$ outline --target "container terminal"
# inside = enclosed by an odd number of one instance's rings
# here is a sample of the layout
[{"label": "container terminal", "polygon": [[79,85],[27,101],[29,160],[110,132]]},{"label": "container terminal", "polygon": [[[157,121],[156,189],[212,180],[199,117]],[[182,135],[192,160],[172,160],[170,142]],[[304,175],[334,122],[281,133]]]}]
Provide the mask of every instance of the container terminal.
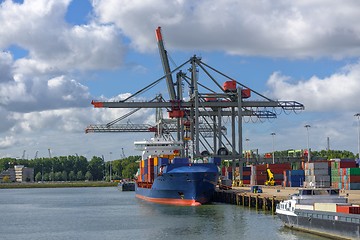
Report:
[{"label": "container terminal", "polygon": [[[269,119],[275,119],[280,112],[299,112],[305,109],[304,105],[294,100],[273,100],[256,91],[204,62],[201,58],[195,55],[188,60],[171,70],[160,26],[155,32],[164,72],[163,76],[122,100],[109,102],[93,100],[92,105],[96,108],[124,108],[129,109],[128,113],[106,124],[91,124],[85,129],[85,133],[130,132],[144,132],[153,133],[155,137],[164,136],[170,137],[174,141],[183,142],[183,147],[173,154],[180,158],[188,158],[192,163],[205,162],[209,159],[214,159],[218,162],[225,162],[229,164],[222,164],[219,188],[214,192],[213,201],[224,202],[267,210],[274,212],[278,204],[286,199],[301,187],[314,188],[327,188],[332,187],[342,189],[342,193],[351,202],[359,204],[360,194],[352,191],[360,190],[360,173],[355,161],[349,161],[337,159],[320,161],[311,161],[309,146],[304,152],[308,161],[286,162],[275,163],[274,155],[266,156],[272,158],[272,163],[262,164],[250,163],[248,153],[243,151],[243,118],[246,117],[262,121]],[[155,109],[155,124],[140,124],[119,123],[142,109]],[[168,97],[159,94],[147,101],[139,101],[139,96],[164,80],[168,90]],[[152,186],[153,182],[142,182],[143,186]],[[225,117],[230,121],[223,125]],[[167,119],[163,115],[164,111],[168,113]],[[156,182],[155,178],[145,178]],[[150,172],[143,174],[154,174]]]}]

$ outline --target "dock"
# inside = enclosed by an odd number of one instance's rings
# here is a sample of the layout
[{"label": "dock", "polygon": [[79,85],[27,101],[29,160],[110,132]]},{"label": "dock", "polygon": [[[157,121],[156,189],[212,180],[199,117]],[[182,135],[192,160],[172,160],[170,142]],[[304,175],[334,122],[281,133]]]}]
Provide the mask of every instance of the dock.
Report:
[{"label": "dock", "polygon": [[[230,204],[237,205],[250,208],[257,210],[269,211],[270,212],[275,213],[276,207],[277,204],[282,201],[288,199],[290,195],[297,193],[299,188],[284,187],[278,186],[262,186],[263,193],[253,193],[250,191],[250,187],[234,187],[228,190],[221,190],[217,188],[213,198],[213,202],[217,202]],[[360,205],[360,190],[342,190],[340,195],[348,198],[349,203]]]}]

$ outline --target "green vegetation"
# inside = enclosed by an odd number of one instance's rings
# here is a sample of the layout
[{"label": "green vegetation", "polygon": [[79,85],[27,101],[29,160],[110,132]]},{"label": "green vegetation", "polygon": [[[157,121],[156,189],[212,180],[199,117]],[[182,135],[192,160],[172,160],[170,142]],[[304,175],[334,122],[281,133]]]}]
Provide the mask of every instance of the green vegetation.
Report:
[{"label": "green vegetation", "polygon": [[140,159],[140,156],[132,156],[122,159],[111,161],[111,174],[110,171],[110,162],[104,162],[103,158],[94,156],[89,162],[84,156],[59,156],[61,157],[43,158],[28,160],[9,158],[4,158],[0,159],[0,172],[18,164],[28,167],[34,168],[34,176],[36,182],[43,181],[47,182],[60,181],[101,181],[110,181],[110,174],[112,180],[119,180],[125,178],[133,178],[137,171],[139,164],[137,161]]},{"label": "green vegetation", "polygon": [[[314,158],[333,159],[337,158],[344,159],[354,159],[358,157],[358,156],[351,152],[346,150],[323,150],[319,151],[311,151],[311,157]],[[288,154],[289,150],[284,150],[286,151],[275,151],[275,157],[279,158],[284,158],[288,157]]]}]

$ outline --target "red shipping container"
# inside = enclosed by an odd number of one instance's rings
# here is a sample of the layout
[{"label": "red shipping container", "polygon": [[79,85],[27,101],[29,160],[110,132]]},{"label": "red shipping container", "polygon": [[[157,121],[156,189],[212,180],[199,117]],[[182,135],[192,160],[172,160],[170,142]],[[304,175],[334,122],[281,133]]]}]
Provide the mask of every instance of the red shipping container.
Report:
[{"label": "red shipping container", "polygon": [[360,214],[360,207],[356,206],[342,205],[338,205],[337,208],[337,212],[351,214]]},{"label": "red shipping container", "polygon": [[339,167],[342,168],[356,168],[356,162],[354,161],[344,161],[346,162],[341,161],[339,164]]},{"label": "red shipping container", "polygon": [[265,171],[267,169],[267,165],[256,165],[256,171]]},{"label": "red shipping container", "polygon": [[243,180],[243,184],[250,184],[250,180]]},{"label": "red shipping container", "polygon": [[360,176],[354,175],[350,175],[349,177],[348,175],[349,182],[352,183],[360,183]]},{"label": "red shipping container", "polygon": [[271,169],[280,169],[287,170],[291,170],[291,164],[289,163],[280,163],[276,164],[269,164],[268,168],[269,167]]},{"label": "red shipping container", "polygon": [[222,174],[222,176],[225,176],[226,168],[224,165],[221,170]]}]

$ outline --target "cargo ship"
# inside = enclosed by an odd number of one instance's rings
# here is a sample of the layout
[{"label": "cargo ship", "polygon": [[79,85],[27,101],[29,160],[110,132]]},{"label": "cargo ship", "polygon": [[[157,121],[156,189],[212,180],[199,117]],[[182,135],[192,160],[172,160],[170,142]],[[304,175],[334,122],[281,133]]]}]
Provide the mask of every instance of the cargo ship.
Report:
[{"label": "cargo ship", "polygon": [[202,204],[210,202],[215,190],[217,184],[219,173],[218,167],[221,161],[221,158],[212,158],[197,160],[195,163],[188,158],[180,157],[184,144],[180,141],[175,141],[161,137],[157,137],[150,140],[138,141],[135,142],[135,148],[142,151],[142,159],[140,163],[135,189],[136,197],[147,201],[156,203],[189,206],[198,206]]},{"label": "cargo ship", "polygon": [[299,230],[335,239],[360,239],[360,207],[349,204],[347,198],[339,196],[339,190],[330,188],[319,188],[305,189],[299,189],[299,193],[291,196],[289,200],[282,201],[277,205],[276,212],[279,218],[283,221],[285,226],[297,230]]}]

